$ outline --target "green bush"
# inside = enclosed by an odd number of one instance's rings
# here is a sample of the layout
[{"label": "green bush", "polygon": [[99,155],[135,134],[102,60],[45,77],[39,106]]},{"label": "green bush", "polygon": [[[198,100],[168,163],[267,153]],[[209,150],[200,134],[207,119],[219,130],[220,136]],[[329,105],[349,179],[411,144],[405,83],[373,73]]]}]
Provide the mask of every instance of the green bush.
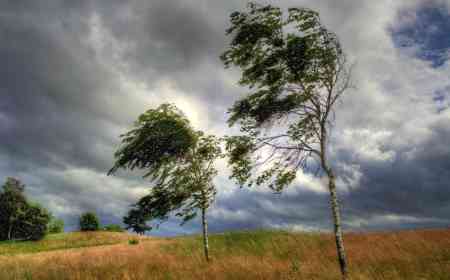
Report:
[{"label": "green bush", "polygon": [[99,230],[99,220],[96,214],[92,212],[86,212],[80,216],[80,222],[79,220],[80,226],[80,230],[83,231],[95,231]]},{"label": "green bush", "polygon": [[119,225],[115,224],[108,224],[110,225],[106,225],[104,228],[105,231],[114,232],[122,232],[126,231]]},{"label": "green bush", "polygon": [[64,232],[64,220],[60,219],[55,219],[57,218],[52,217],[48,225],[47,226],[47,232],[50,233],[54,234],[55,233],[60,233]]},{"label": "green bush", "polygon": [[129,245],[135,245],[139,244],[139,240],[135,238],[131,239],[128,241]]}]

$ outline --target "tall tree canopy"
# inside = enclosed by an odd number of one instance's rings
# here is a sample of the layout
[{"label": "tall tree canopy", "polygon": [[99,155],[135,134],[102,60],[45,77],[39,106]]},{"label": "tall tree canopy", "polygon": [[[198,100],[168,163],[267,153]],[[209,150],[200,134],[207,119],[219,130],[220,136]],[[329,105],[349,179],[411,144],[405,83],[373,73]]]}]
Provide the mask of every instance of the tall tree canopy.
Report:
[{"label": "tall tree canopy", "polygon": [[231,25],[226,34],[233,36],[230,45],[221,57],[226,67],[233,65],[237,66],[242,70],[241,85],[248,86],[251,92],[232,106],[230,110],[229,125],[240,124],[243,135],[228,138],[226,148],[230,155],[229,162],[232,168],[232,176],[239,184],[248,186],[266,184],[278,193],[295,180],[298,170],[319,165],[329,179],[329,187],[339,259],[343,276],[347,277],[346,257],[343,245],[339,211],[335,182],[335,176],[328,160],[329,130],[333,120],[333,109],[337,101],[349,86],[350,72],[338,38],[321,23],[318,13],[312,10],[303,8],[290,8],[286,18],[279,7],[249,3],[247,12],[233,12],[230,17]]},{"label": "tall tree canopy", "polygon": [[145,170],[145,176],[155,183],[149,194],[138,201],[124,219],[131,228],[141,230],[145,228],[141,221],[146,220],[156,220],[163,223],[173,213],[181,218],[184,223],[194,218],[199,210],[201,211],[204,241],[205,258],[209,261],[206,212],[213,201],[216,193],[216,189],[212,181],[217,173],[213,162],[222,155],[219,140],[215,137],[193,129],[183,113],[174,106],[169,104],[163,104],[157,108],[149,110],[138,118],[134,128],[122,137],[122,146],[115,155],[116,163],[109,173],[114,173],[118,168],[133,169],[137,168]]}]

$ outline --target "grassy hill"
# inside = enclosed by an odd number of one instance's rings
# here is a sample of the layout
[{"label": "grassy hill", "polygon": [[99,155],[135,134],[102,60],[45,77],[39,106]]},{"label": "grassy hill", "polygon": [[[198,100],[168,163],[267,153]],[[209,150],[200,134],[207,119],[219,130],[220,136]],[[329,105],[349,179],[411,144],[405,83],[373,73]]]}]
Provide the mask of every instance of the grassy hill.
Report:
[{"label": "grassy hill", "polygon": [[[339,275],[333,238],[330,234],[307,233],[294,233],[259,230],[261,231],[235,232],[212,235],[210,243],[213,260],[210,264],[204,263],[200,236],[181,237],[168,239],[158,238],[141,238],[139,245],[129,245],[128,240],[136,237],[123,233],[98,232],[94,233],[72,233],[51,235],[40,242],[0,243],[0,279],[84,279],[216,279],[339,279]],[[386,233],[347,234],[345,238],[353,279],[428,279],[450,280],[450,230],[418,230]]]},{"label": "grassy hill", "polygon": [[128,234],[112,232],[102,232],[77,232],[53,234],[47,235],[43,240],[36,242],[24,242],[4,241],[0,242],[0,256],[10,255],[16,255],[28,253],[33,253],[56,250],[61,250],[73,248],[91,247],[95,246],[108,245],[126,242],[129,238]]}]

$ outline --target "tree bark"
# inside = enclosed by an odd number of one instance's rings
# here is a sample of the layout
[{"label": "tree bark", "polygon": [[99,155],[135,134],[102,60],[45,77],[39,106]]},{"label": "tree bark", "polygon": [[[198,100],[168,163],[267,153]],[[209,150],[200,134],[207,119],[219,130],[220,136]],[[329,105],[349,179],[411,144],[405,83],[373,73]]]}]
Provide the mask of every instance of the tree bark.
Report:
[{"label": "tree bark", "polygon": [[343,239],[343,235],[341,225],[340,211],[335,182],[335,176],[333,171],[327,162],[327,151],[326,147],[327,139],[327,131],[324,122],[321,125],[321,138],[320,145],[321,151],[320,156],[321,164],[323,169],[327,175],[328,179],[328,185],[330,196],[330,202],[332,213],[334,225],[334,229],[335,239],[337,249],[338,259],[343,280],[349,279],[348,272],[348,268],[346,256]]},{"label": "tree bark", "polygon": [[8,230],[8,238],[7,236],[8,240],[11,240],[12,226],[12,224],[10,224]]},{"label": "tree bark", "polygon": [[328,174],[329,184],[330,200],[331,208],[333,216],[334,224],[334,231],[337,250],[340,267],[343,280],[348,280],[348,270],[346,256],[343,239],[343,235],[341,227],[341,220],[340,215],[339,202],[337,196],[335,181],[335,177],[331,169],[328,167],[327,176]]},{"label": "tree bark", "polygon": [[209,254],[208,234],[208,226],[206,216],[206,208],[204,207],[203,206],[201,210],[202,212],[202,218],[203,236],[203,240],[204,252],[207,263],[208,262],[210,261]]}]

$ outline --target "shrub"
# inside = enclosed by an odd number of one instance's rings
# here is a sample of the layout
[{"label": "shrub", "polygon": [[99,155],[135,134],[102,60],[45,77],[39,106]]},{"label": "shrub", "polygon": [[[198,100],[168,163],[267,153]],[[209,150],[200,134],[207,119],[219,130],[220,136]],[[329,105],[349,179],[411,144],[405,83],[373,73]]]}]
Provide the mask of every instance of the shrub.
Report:
[{"label": "shrub", "polygon": [[99,222],[98,218],[96,214],[92,212],[86,212],[80,216],[80,230],[83,231],[95,231],[99,230]]},{"label": "shrub", "polygon": [[115,224],[109,224],[111,225],[106,225],[104,228],[105,231],[114,232],[122,232],[126,231],[119,225]]},{"label": "shrub", "polygon": [[64,230],[64,220],[60,219],[57,219],[53,217],[50,220],[49,224],[47,226],[47,232],[50,233],[62,233]]},{"label": "shrub", "polygon": [[128,241],[129,245],[135,245],[139,244],[139,240],[135,238],[131,239]]}]

